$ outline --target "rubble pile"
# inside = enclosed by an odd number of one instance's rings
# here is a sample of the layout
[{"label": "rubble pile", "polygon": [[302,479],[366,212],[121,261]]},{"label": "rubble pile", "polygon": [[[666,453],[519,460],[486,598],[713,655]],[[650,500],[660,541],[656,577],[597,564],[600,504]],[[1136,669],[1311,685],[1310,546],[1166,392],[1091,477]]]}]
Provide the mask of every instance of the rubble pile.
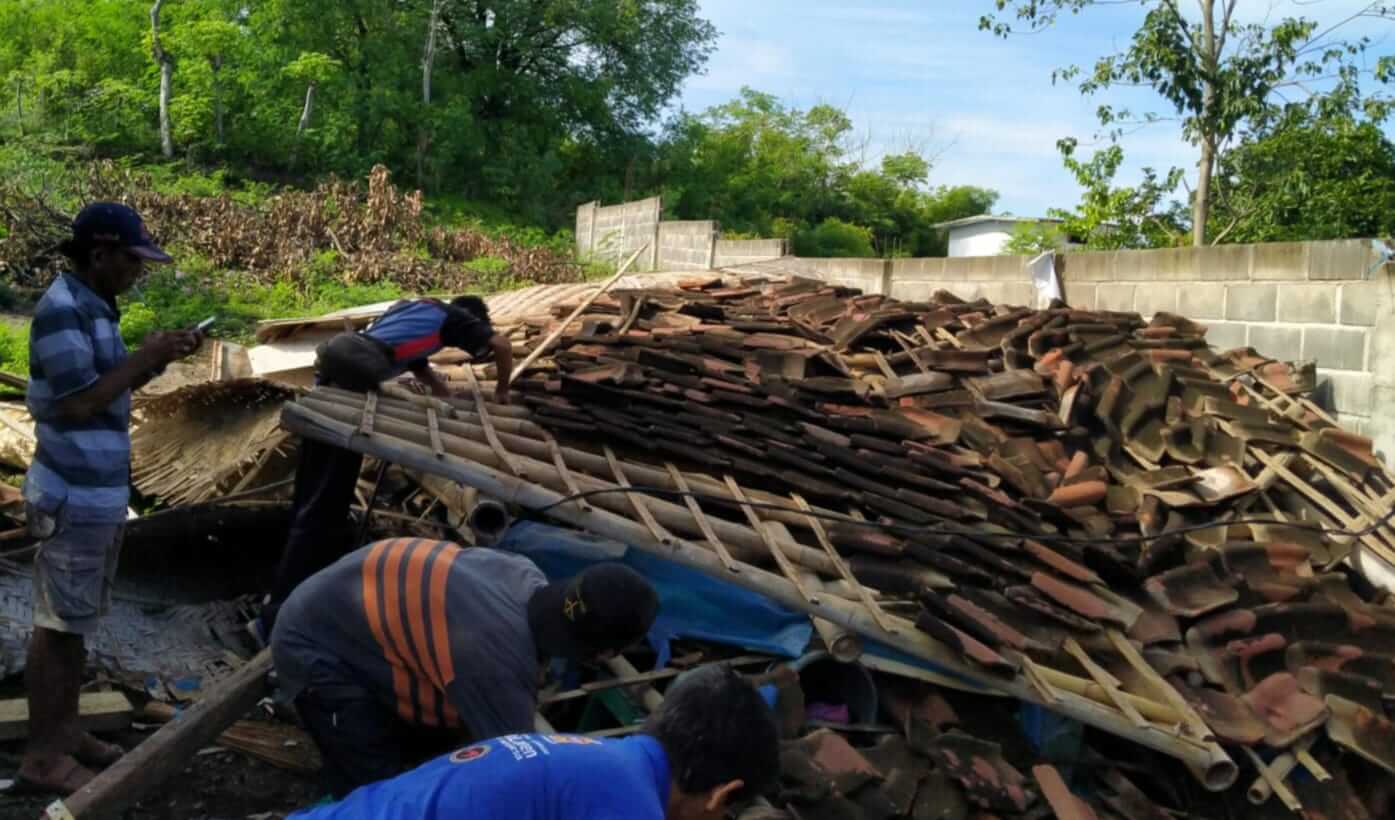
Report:
[{"label": "rubble pile", "polygon": [[[1320,816],[1352,794],[1351,778],[1376,766],[1395,773],[1395,735],[1382,701],[1395,695],[1395,612],[1380,584],[1395,560],[1395,532],[1387,520],[1395,485],[1365,438],[1342,430],[1311,398],[1315,371],[1240,350],[1219,353],[1206,345],[1204,327],[1178,316],[996,306],[939,293],[928,303],[907,303],[810,280],[734,280],[703,276],[667,288],[615,290],[594,302],[552,350],[518,379],[512,407],[490,404],[489,369],[458,369],[467,397],[449,402],[393,394],[370,398],[319,388],[282,412],[286,427],[479,488],[545,515],[711,571],[916,660],[925,680],[1038,704],[1106,733],[1091,747],[1156,751],[1185,763],[1219,807],[1243,817],[1252,796]],[[1073,801],[1056,769],[1027,771],[1005,763],[976,722],[933,721],[906,749],[891,741],[854,751],[868,764],[852,781],[787,773],[787,799],[800,816],[965,816],[917,812],[914,786],[929,777],[960,783],[972,805],[998,816],[1092,816]],[[1090,805],[1098,816],[1148,817],[1188,808],[1165,788],[1141,790],[1149,775],[1102,767]],[[853,799],[870,782],[891,806],[830,815],[822,798],[799,809],[800,794]],[[838,740],[800,740],[817,769],[853,763]],[[549,333],[575,304],[523,323],[525,350]]]}]

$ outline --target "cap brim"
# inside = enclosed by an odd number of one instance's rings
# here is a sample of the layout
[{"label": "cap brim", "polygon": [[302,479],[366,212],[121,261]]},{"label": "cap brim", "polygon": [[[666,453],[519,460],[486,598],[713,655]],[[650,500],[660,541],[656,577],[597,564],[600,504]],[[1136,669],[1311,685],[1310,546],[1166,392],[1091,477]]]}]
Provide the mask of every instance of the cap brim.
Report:
[{"label": "cap brim", "polygon": [[170,256],[157,246],[151,244],[147,245],[142,245],[128,246],[127,250],[148,261],[165,264],[173,262],[172,257]]}]

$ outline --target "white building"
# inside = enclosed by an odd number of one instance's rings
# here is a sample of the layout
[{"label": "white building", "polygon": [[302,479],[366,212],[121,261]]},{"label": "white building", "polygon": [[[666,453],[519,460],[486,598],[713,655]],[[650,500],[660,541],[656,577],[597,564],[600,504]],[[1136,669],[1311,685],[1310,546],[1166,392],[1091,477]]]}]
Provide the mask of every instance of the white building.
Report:
[{"label": "white building", "polygon": [[1050,218],[1033,218],[1010,216],[979,215],[937,224],[932,227],[948,231],[948,257],[991,256],[1002,254],[1003,247],[1012,236],[1014,231],[1019,225],[1060,224],[1062,220]]}]

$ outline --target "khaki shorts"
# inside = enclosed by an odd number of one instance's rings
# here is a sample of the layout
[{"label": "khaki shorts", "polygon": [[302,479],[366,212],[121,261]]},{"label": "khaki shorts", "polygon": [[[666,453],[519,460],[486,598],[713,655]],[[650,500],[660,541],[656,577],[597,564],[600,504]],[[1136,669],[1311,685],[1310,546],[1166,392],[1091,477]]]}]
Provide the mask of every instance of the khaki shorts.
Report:
[{"label": "khaki shorts", "polygon": [[60,510],[56,517],[27,505],[26,513],[30,532],[44,538],[34,559],[33,594],[33,626],[66,633],[88,635],[95,632],[101,616],[108,613],[125,524],[72,524]]}]

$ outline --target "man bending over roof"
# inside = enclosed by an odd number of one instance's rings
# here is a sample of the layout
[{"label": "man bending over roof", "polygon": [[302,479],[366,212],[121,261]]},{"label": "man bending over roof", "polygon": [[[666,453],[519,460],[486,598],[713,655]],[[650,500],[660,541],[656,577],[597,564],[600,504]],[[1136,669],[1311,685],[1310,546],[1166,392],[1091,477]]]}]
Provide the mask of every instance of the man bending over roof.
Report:
[{"label": "man bending over roof", "polygon": [[443,541],[404,538],[376,542],[352,553],[308,579],[287,599],[272,636],[271,647],[283,697],[291,698],[323,755],[325,787],[338,798],[357,787],[398,774],[404,768],[465,741],[530,731],[534,725],[537,691],[544,662],[553,656],[586,661],[602,659],[641,640],[654,621],[659,603],[654,589],[641,575],[619,563],[598,564],[566,582],[550,584],[534,563],[519,555],[485,548],[464,549]]},{"label": "man bending over roof", "polygon": [[[448,304],[432,298],[398,302],[363,331],[341,333],[317,348],[316,384],[360,392],[376,391],[380,384],[410,371],[440,398],[449,395],[445,381],[431,368],[428,358],[446,347],[460,348],[478,362],[492,355],[498,370],[494,398],[497,403],[507,404],[513,364],[511,342],[493,329],[486,304],[477,296],[460,296]],[[290,531],[265,608],[251,626],[258,641],[264,644],[271,634],[280,605],[298,584],[360,544],[354,543],[346,521],[364,459],[361,454],[321,442],[303,438],[297,467]]]},{"label": "man bending over roof", "polygon": [[662,706],[639,735],[614,741],[571,735],[516,734],[462,748],[393,779],[358,789],[339,803],[292,815],[292,820],[446,820],[450,818],[509,818],[513,820],[719,820],[727,811],[760,795],[778,777],[779,765],[777,732],[772,713],[754,687],[728,668],[713,665],[689,673],[670,687]]}]

